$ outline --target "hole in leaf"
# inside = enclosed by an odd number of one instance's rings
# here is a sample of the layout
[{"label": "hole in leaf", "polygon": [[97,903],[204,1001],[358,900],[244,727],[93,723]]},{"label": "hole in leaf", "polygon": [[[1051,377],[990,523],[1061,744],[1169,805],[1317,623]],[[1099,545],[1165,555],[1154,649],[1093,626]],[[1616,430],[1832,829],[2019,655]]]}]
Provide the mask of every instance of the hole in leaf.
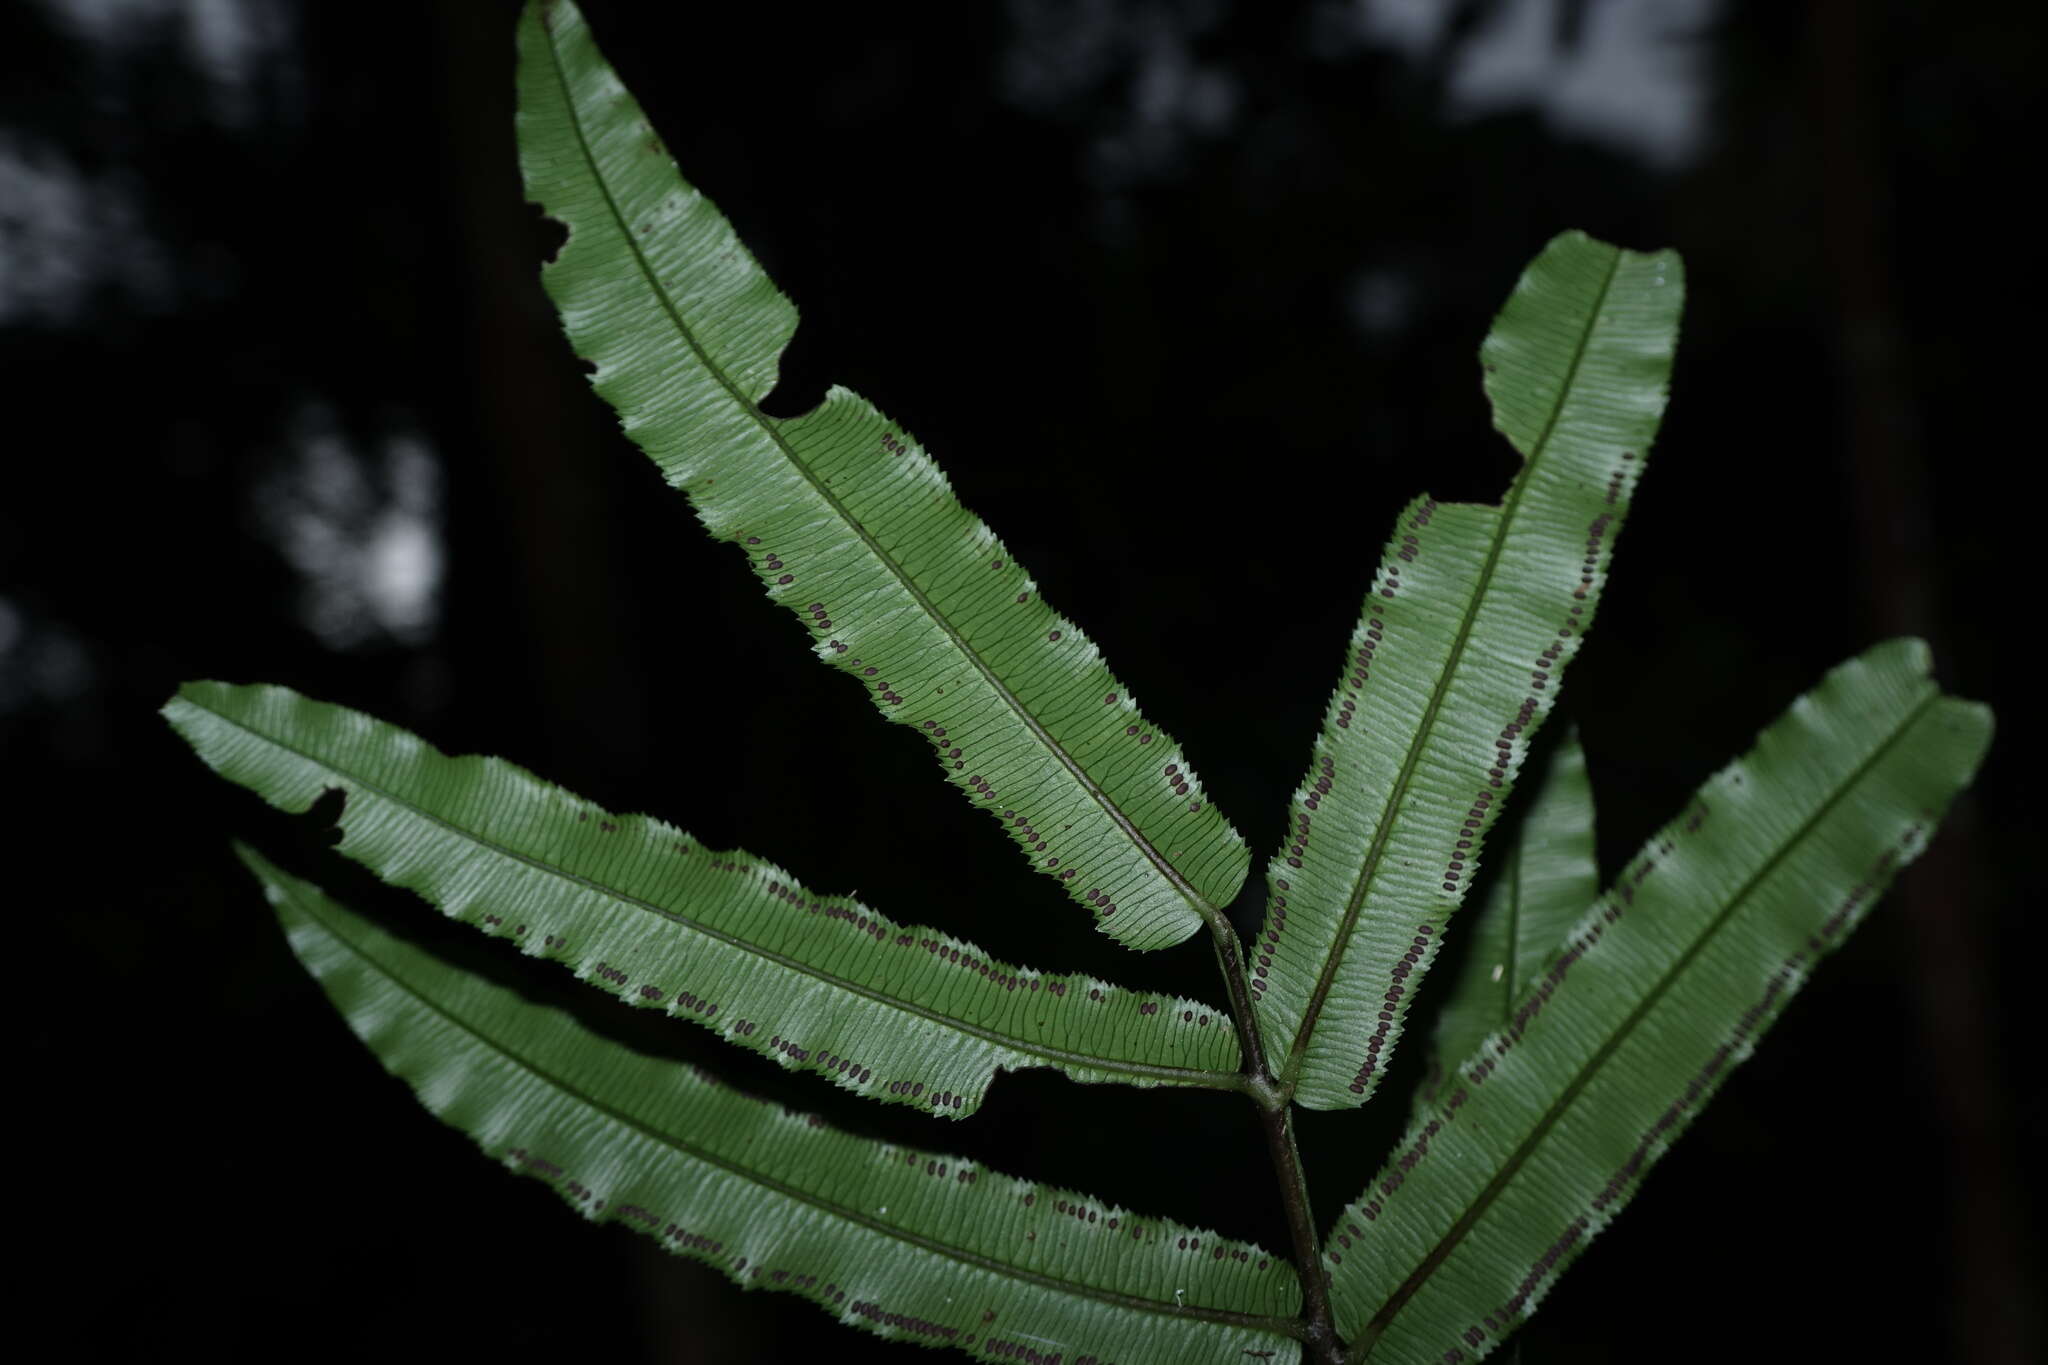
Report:
[{"label": "hole in leaf", "polygon": [[324,845],[331,847],[338,845],[344,837],[341,821],[346,805],[346,792],[339,788],[327,788],[308,809],[304,817],[308,827]]},{"label": "hole in leaf", "polygon": [[784,420],[801,416],[816,408],[823,400],[829,385],[820,346],[811,340],[817,329],[799,326],[791,342],[779,357],[777,382],[772,390],[759,401],[759,409],[768,416]]},{"label": "hole in leaf", "polygon": [[533,245],[545,263],[553,264],[572,234],[565,223],[548,215],[536,205],[530,205]]}]

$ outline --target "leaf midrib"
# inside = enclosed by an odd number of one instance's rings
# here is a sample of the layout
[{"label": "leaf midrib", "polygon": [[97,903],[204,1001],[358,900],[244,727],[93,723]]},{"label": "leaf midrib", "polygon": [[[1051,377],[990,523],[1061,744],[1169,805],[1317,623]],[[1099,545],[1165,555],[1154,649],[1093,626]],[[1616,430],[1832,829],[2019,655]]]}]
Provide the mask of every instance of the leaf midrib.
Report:
[{"label": "leaf midrib", "polygon": [[185,701],[258,740],[283,750],[485,850],[649,913],[696,933],[772,963],[800,977],[828,984],[858,997],[1021,1054],[1043,1058],[1051,1064],[1115,1073],[1156,1082],[1226,1090],[1243,1089],[1240,1073],[1102,1058],[1022,1040],[933,1011],[903,998],[890,996],[703,924],[693,918],[485,838],[432,812],[322,755],[310,753],[187,696]]},{"label": "leaf midrib", "polygon": [[[914,579],[810,469],[781,434],[780,427],[747,398],[704,349],[648,261],[590,147],[579,108],[551,28],[544,30],[548,50],[584,163],[636,265],[686,345],[718,383],[779,450],[816,493],[855,534],[1027,730],[1039,741],[1202,921],[1215,921],[1221,912],[1170,863],[1164,855],[1010,689],[929,598]],[[1097,924],[1115,938],[1113,930]]]},{"label": "leaf midrib", "polygon": [[1892,732],[1843,780],[1749,878],[1593,1054],[1582,1063],[1574,1077],[1456,1221],[1375,1314],[1347,1352],[1346,1365],[1357,1365],[1368,1357],[1392,1321],[1452,1253],[1534,1153],[1579,1095],[1757,888],[1789,857],[1940,699],[1939,690],[1929,686],[1928,695],[1903,716]]},{"label": "leaf midrib", "polygon": [[380,976],[393,983],[425,1009],[449,1022],[488,1051],[495,1052],[549,1085],[617,1123],[688,1156],[791,1199],[925,1251],[1038,1287],[1054,1289],[1129,1309],[1265,1331],[1294,1338],[1301,1334],[1297,1320],[1195,1307],[1182,1307],[1045,1275],[876,1220],[872,1216],[739,1165],[724,1156],[701,1149],[595,1097],[474,1026],[423,993],[298,899],[299,909]]},{"label": "leaf midrib", "polygon": [[[1519,504],[1539,461],[1543,458],[1568,401],[1623,255],[1619,248],[1610,248],[1612,256],[1559,388],[1558,397],[1523,466],[1502,501],[1488,553],[1454,639],[1453,644],[1384,807],[1335,935],[1334,945],[1315,986],[1282,1070],[1283,1090],[1291,1097],[1297,1088],[1308,1045],[1351,943],[1352,933],[1380,866],[1399,809],[1433,732],[1434,725],[1469,644],[1478,612],[1488,593]],[[1371,1088],[1376,1088],[1380,1074],[1376,1072]]]}]

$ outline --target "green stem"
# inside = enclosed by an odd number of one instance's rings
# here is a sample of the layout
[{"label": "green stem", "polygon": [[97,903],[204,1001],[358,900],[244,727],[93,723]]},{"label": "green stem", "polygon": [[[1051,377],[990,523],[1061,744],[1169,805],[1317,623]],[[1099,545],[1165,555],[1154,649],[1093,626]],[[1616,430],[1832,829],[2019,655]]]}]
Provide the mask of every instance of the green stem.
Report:
[{"label": "green stem", "polygon": [[1291,1104],[1269,1069],[1237,934],[1221,911],[1205,905],[1201,908],[1212,937],[1240,1041],[1246,1092],[1259,1108],[1261,1125],[1277,1180],[1304,1294],[1304,1358],[1312,1365],[1343,1365],[1343,1345],[1334,1328],[1328,1277],[1321,1258],[1302,1165],[1293,1130]]}]

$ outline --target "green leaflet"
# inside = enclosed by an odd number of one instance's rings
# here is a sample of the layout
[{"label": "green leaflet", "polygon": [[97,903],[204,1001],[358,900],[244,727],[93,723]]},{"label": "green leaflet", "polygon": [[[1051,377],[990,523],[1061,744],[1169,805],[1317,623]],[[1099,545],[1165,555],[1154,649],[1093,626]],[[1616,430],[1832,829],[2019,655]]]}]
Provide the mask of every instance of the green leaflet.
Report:
[{"label": "green leaflet", "polygon": [[800,1293],[846,1322],[888,1338],[959,1346],[984,1359],[1125,1362],[1241,1362],[1259,1351],[1293,1363],[1299,1291],[1290,1267],[1258,1248],[999,1174],[958,1158],[864,1140],[727,1089],[692,1069],[646,1057],[587,1031],[570,1016],[454,968],[384,933],[313,888],[243,850],[302,959],[363,1041],[436,1113],[514,1171],[544,1179],[587,1218],[632,1225],[677,1253],[708,1262],[742,1286]]},{"label": "green leaflet", "polygon": [[1661,416],[1682,300],[1681,266],[1673,253],[1636,254],[1569,232],[1553,240],[1521,277],[1480,352],[1497,425],[1526,459],[1499,507],[1417,500],[1401,515],[1352,640],[1309,769],[1289,812],[1287,843],[1271,862],[1268,919],[1253,952],[1253,985],[1270,1064],[1300,1104],[1319,1110],[1361,1105],[1382,1079],[1412,998],[1475,871],[1484,838],[1591,622],[1619,526]]},{"label": "green leaflet", "polygon": [[1525,1319],[1564,1268],[1628,1201],[1642,1177],[1762,1035],[1818,961],[1852,929],[1897,871],[1920,852],[1949,801],[1973,774],[1991,738],[1988,709],[1941,695],[1927,677],[1927,650],[1917,641],[1891,641],[1840,667],[1762,734],[1752,752],[1708,781],[1683,815],[1664,828],[1578,924],[1563,951],[1524,995],[1509,1023],[1467,1058],[1442,1099],[1345,1214],[1327,1251],[1339,1328],[1352,1342],[1350,1361],[1433,1362],[1477,1358]]},{"label": "green leaflet", "polygon": [[346,793],[340,850],[393,883],[416,891],[452,917],[573,968],[579,977],[629,1002],[691,1020],[788,1067],[815,1071],[858,1093],[958,1118],[976,1110],[996,1070],[1050,1065],[1081,1081],[1237,1087],[1238,1048],[1230,1020],[1201,1003],[1134,993],[1087,977],[1052,976],[990,960],[973,945],[929,929],[898,926],[852,899],[815,896],[775,866],[742,853],[709,852],[680,831],[646,816],[612,815],[498,758],[444,756],[415,736],[373,718],[278,688],[189,682],[164,712],[210,767],[287,810],[304,811],[328,788]]},{"label": "green leaflet", "polygon": [[741,545],[769,594],[803,620],[818,657],[860,680],[886,718],[913,727],[930,745],[944,772],[1118,941],[1145,950],[1181,942],[1240,889],[1249,859],[1239,835],[1209,803],[1177,743],[1148,722],[1083,633],[1042,601],[1031,578],[988,527],[957,502],[945,477],[910,434],[842,387],[806,416],[781,421],[760,412],[797,317],[709,201],[683,180],[636,104],[605,63],[576,7],[564,1],[529,7],[520,27],[520,149],[528,193],[571,234],[543,277],[577,353],[595,363],[594,389],[618,410],[624,430],[688,496],[711,534]]},{"label": "green leaflet", "polygon": [[1574,728],[1556,745],[1485,898],[1475,912],[1461,917],[1459,933],[1471,934],[1472,941],[1437,1019],[1433,1041],[1436,1060],[1417,1107],[1433,1099],[1444,1069],[1468,1055],[1487,1035],[1506,1025],[1528,984],[1563,947],[1566,935],[1599,892],[1594,836],[1594,807],[1584,754]]}]

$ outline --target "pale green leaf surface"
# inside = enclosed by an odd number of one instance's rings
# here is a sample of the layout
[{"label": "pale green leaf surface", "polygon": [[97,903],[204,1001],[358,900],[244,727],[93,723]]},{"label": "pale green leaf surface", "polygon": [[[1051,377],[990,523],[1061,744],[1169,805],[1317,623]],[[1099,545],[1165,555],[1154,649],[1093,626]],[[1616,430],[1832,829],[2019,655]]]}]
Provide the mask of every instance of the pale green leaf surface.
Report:
[{"label": "pale green leaf surface", "polygon": [[1345,1210],[1326,1249],[1339,1328],[1352,1342],[1351,1361],[1454,1362],[1483,1356],[1529,1314],[1559,1275],[1632,1196],[1643,1176],[1757,1042],[1813,968],[1860,920],[1896,872],[1922,850],[1948,803],[1974,772],[1990,739],[1987,709],[1940,695],[1928,678],[1925,646],[1893,640],[1838,668],[1761,735],[1753,751],[1715,776],[1587,912],[1506,1024],[1470,1055],[1359,1200]]},{"label": "pale green leaf surface", "polygon": [[1381,1082],[1415,991],[1477,869],[1483,842],[1592,619],[1620,525],[1663,411],[1682,298],[1681,264],[1673,253],[1636,254],[1569,232],[1553,240],[1523,274],[1480,351],[1496,424],[1525,460],[1499,507],[1417,500],[1401,514],[1355,631],[1306,776],[1290,807],[1286,842],[1270,865],[1267,923],[1253,949],[1253,986],[1270,1063],[1301,1104],[1322,1109],[1361,1105]]},{"label": "pale green leaf surface", "polygon": [[566,3],[530,6],[520,28],[520,147],[528,193],[571,234],[543,277],[577,353],[596,365],[593,385],[714,536],[741,545],[770,596],[801,618],[819,658],[859,680],[886,718],[912,727],[930,746],[948,779],[999,821],[1037,870],[1055,878],[1107,934],[1136,949],[1181,942],[1241,887],[1249,859],[1240,836],[1209,802],[1177,743],[1146,720],[1085,635],[1043,601],[1032,578],[983,522],[962,506],[918,441],[855,394],[836,386],[812,413],[781,420],[761,412],[797,317],[707,198],[683,180],[639,108],[603,60],[580,13]]},{"label": "pale green leaf surface", "polygon": [[244,850],[300,957],[361,1038],[437,1117],[468,1134],[494,1159],[550,1185],[588,1219],[623,1223],[751,1288],[779,1289],[804,1296],[845,1322],[885,1337],[961,1348],[982,1359],[1241,1364],[1255,1352],[1293,1363],[1299,1286],[1291,1267],[1260,1248],[991,1171],[969,1160],[861,1139],[731,1090],[693,1069],[641,1055],[587,1030],[570,1016],[439,961]]},{"label": "pale green leaf surface", "polygon": [[1554,748],[1479,908],[1461,915],[1456,934],[1469,934],[1472,940],[1437,1017],[1433,1041],[1436,1060],[1417,1106],[1432,1098],[1445,1068],[1468,1055],[1487,1035],[1509,1023],[1513,1007],[1550,958],[1563,948],[1566,935],[1599,892],[1594,829],[1594,802],[1585,759],[1576,731],[1571,729]]},{"label": "pale green leaf surface", "polygon": [[345,792],[340,851],[462,921],[574,969],[580,978],[637,1006],[662,1009],[787,1066],[816,1072],[857,1093],[958,1118],[975,1111],[997,1070],[1050,1066],[1077,1080],[1235,1087],[1239,1053],[1230,1019],[1199,1003],[1129,991],[1088,977],[1049,975],[991,960],[974,945],[930,929],[899,926],[853,899],[815,895],[774,865],[746,854],[709,851],[677,829],[645,816],[611,814],[495,757],[447,757],[415,736],[371,717],[276,687],[186,684],[164,712],[209,766],[287,811],[304,811],[329,788]]}]

